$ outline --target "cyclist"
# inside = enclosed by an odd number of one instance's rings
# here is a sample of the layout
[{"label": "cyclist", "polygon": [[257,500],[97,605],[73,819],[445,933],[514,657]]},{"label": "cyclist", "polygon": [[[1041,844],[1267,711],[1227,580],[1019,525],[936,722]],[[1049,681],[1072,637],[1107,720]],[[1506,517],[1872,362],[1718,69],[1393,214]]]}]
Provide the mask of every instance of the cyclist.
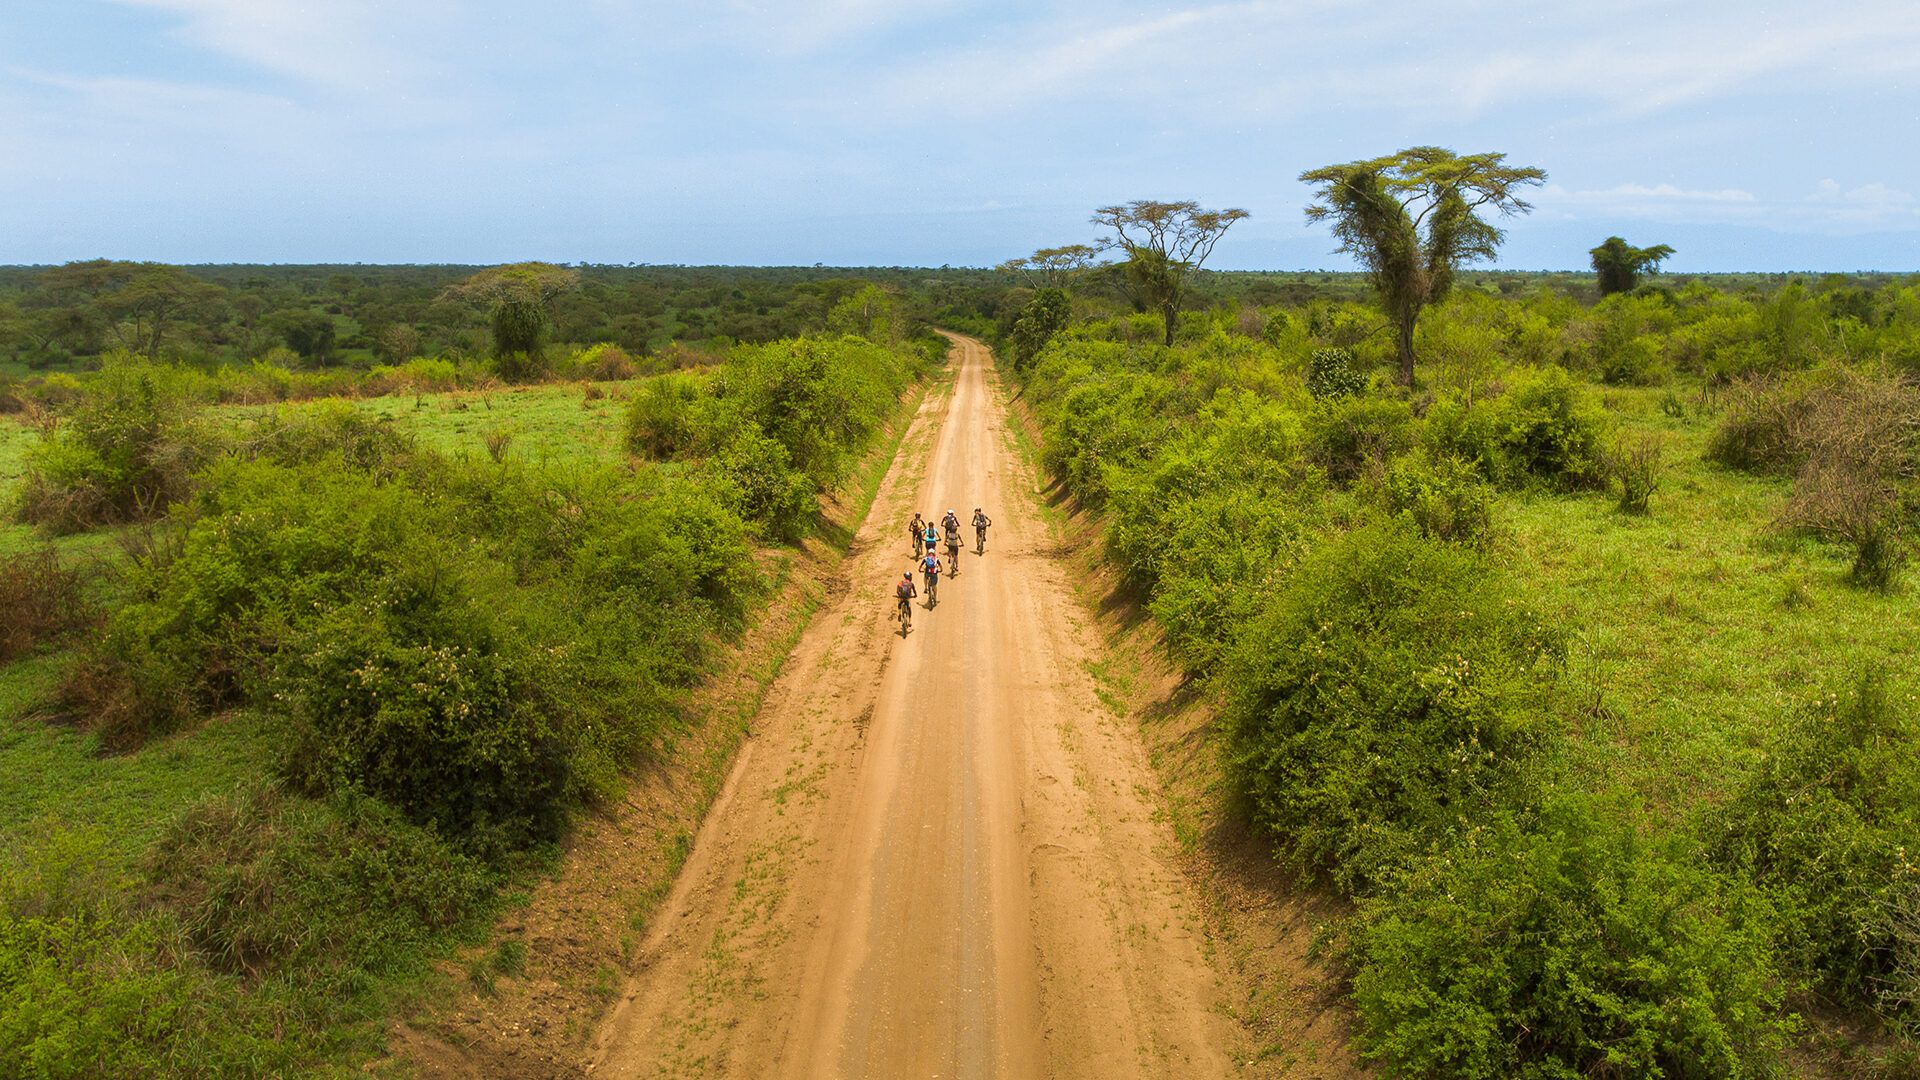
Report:
[{"label": "cyclist", "polygon": [[956,511],[950,508],[946,513],[941,520],[941,524],[944,529],[950,531],[957,531],[959,525],[959,521]]},{"label": "cyclist", "polygon": [[987,530],[991,523],[989,518],[984,514],[981,508],[976,507],[972,519],[972,523],[976,531],[976,554],[982,553],[984,549],[985,538]]},{"label": "cyclist", "polygon": [[913,582],[911,570],[903,574],[903,579],[896,584],[895,590],[897,601],[897,619],[902,625],[903,634],[911,626],[911,599],[917,596],[917,590]]},{"label": "cyclist", "polygon": [[922,554],[924,533],[926,528],[926,524],[922,515],[916,512],[909,526],[910,538],[913,549],[913,557],[917,558]]},{"label": "cyclist", "polygon": [[935,525],[929,520],[925,522],[922,534],[922,553],[932,553],[937,549],[939,538]]},{"label": "cyclist", "polygon": [[945,539],[949,571],[949,575],[957,575],[959,571],[960,534],[956,522],[945,529]]},{"label": "cyclist", "polygon": [[927,599],[927,606],[931,609],[937,602],[937,584],[943,568],[937,550],[930,544],[921,562],[921,567]]}]

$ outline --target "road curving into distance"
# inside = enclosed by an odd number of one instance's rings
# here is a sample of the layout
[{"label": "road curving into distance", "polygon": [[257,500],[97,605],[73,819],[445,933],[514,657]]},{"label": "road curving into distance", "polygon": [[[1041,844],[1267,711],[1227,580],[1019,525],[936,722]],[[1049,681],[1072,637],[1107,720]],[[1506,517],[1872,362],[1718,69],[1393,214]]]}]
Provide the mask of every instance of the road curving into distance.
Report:
[{"label": "road curving into distance", "polygon": [[[1099,651],[1048,539],[1030,470],[1011,445],[987,347],[956,336],[954,387],[923,405],[825,604],[784,665],[673,889],[640,944],[638,973],[594,1040],[591,1071],[603,1077],[1211,1077],[1231,1074],[1236,1031],[1221,1005],[1221,984],[1205,958],[1192,891],[1169,857],[1171,831],[1154,817],[1155,780],[1131,724],[1100,705],[1085,665]],[[911,635],[903,639],[890,619],[892,585],[912,564],[905,525],[916,509],[937,516],[956,509],[968,549],[932,611],[917,601]],[[971,553],[973,507],[994,518],[985,556]]]}]

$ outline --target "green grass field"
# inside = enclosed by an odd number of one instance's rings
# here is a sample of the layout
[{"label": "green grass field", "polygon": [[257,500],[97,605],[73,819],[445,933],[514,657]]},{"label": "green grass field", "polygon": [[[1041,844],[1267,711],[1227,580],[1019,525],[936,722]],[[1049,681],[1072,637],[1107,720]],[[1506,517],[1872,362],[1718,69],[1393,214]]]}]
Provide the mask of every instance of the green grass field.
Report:
[{"label": "green grass field", "polygon": [[1913,586],[1886,596],[1847,583],[1851,549],[1780,531],[1772,524],[1792,485],[1733,471],[1703,459],[1715,417],[1670,417],[1659,410],[1660,391],[1606,391],[1608,403],[1625,431],[1653,433],[1664,441],[1665,472],[1648,516],[1625,515],[1608,497],[1521,494],[1504,501],[1500,515],[1512,556],[1508,561],[1532,598],[1574,633],[1569,667],[1584,706],[1575,750],[1579,768],[1596,787],[1627,786],[1642,794],[1653,808],[1680,813],[1718,796],[1752,766],[1770,731],[1802,702],[1874,662],[1897,676],[1920,670],[1920,607]]}]

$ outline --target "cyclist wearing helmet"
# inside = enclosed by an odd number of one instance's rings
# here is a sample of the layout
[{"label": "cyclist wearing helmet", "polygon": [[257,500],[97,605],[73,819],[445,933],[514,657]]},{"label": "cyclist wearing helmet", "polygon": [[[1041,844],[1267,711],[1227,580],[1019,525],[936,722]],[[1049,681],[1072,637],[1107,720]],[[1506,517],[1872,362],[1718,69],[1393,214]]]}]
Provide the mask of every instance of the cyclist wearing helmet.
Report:
[{"label": "cyclist wearing helmet", "polygon": [[923,545],[926,522],[920,513],[916,512],[909,526],[910,540],[913,550],[913,557],[917,558],[923,553]]},{"label": "cyclist wearing helmet", "polygon": [[931,544],[921,561],[920,567],[922,571],[928,607],[930,608],[937,603],[937,584],[943,568],[937,551]]},{"label": "cyclist wearing helmet", "polygon": [[902,625],[903,634],[911,625],[911,599],[918,595],[910,571],[903,574],[902,580],[896,583],[895,590],[897,602],[897,619]]},{"label": "cyclist wearing helmet", "polygon": [[985,515],[981,508],[976,507],[972,517],[972,523],[976,531],[976,553],[984,552],[984,547],[986,532],[991,523],[989,518]]}]

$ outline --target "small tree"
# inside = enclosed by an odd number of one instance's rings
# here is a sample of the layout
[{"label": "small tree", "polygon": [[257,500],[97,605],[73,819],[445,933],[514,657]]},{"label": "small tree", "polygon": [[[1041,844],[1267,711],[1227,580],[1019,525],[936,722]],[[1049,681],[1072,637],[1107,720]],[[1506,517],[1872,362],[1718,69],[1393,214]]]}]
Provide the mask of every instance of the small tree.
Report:
[{"label": "small tree", "polygon": [[1612,236],[1598,246],[1590,250],[1591,263],[1598,276],[1599,291],[1602,296],[1631,291],[1635,288],[1641,275],[1658,275],[1660,263],[1675,253],[1674,249],[1663,244],[1642,249],[1630,246],[1620,237]]},{"label": "small tree", "polygon": [[1341,251],[1351,254],[1365,267],[1395,329],[1400,382],[1411,387],[1414,374],[1413,330],[1423,308],[1446,298],[1459,265],[1493,258],[1504,233],[1478,215],[1489,206],[1504,217],[1532,208],[1516,194],[1525,185],[1543,183],[1546,174],[1538,168],[1508,166],[1499,152],[1461,156],[1440,147],[1412,147],[1390,156],[1322,167],[1301,174],[1301,181],[1316,186],[1314,202],[1305,209],[1308,222],[1330,221]]},{"label": "small tree", "polygon": [[1024,369],[1055,335],[1067,325],[1071,315],[1071,304],[1065,290],[1055,287],[1045,287],[1036,291],[1024,307],[1011,332],[1015,370]]},{"label": "small tree", "polygon": [[1189,277],[1202,266],[1222,235],[1236,222],[1250,216],[1244,209],[1202,210],[1195,201],[1164,202],[1139,200],[1097,209],[1091,221],[1113,231],[1100,241],[1100,248],[1118,248],[1127,255],[1126,273],[1144,306],[1160,312],[1165,324],[1165,344],[1172,345],[1179,311]]},{"label": "small tree", "polygon": [[480,305],[489,310],[495,356],[501,364],[502,374],[510,378],[538,375],[544,364],[544,345],[554,300],[580,283],[577,270],[546,263],[529,262],[488,268],[447,289],[446,297]]},{"label": "small tree", "polygon": [[326,366],[333,360],[337,342],[337,331],[333,317],[325,312],[308,310],[289,313],[276,320],[287,345],[306,362],[319,366]]}]

